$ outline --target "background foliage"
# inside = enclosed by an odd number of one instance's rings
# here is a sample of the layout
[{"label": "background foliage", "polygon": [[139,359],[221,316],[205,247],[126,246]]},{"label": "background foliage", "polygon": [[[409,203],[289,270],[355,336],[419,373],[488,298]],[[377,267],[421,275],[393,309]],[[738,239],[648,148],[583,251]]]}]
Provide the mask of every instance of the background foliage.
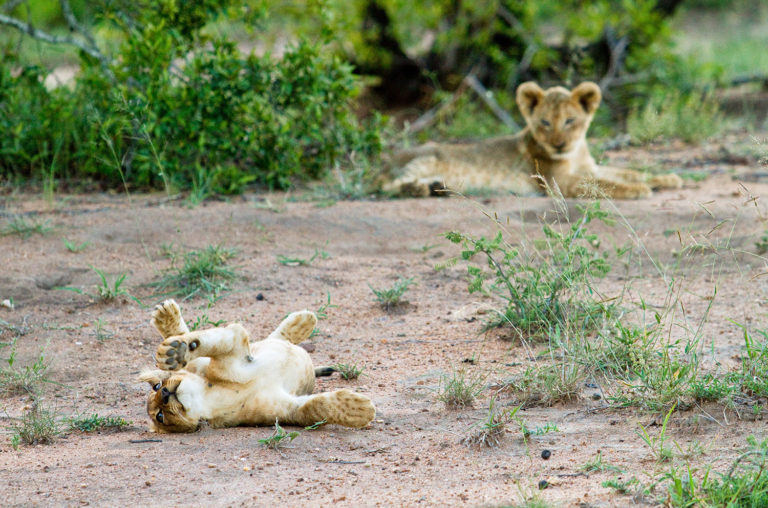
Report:
[{"label": "background foliage", "polygon": [[203,28],[226,15],[256,23],[264,19],[264,13],[230,8],[227,1],[208,0],[190,5],[174,0],[132,4],[104,1],[101,10],[93,9],[94,22],[109,28],[116,47],[106,63],[80,52],[81,71],[72,87],[47,88],[42,82],[47,70],[24,61],[8,47],[0,70],[0,129],[12,135],[0,138],[0,175],[9,178],[92,178],[112,187],[124,182],[142,187],[167,187],[192,190],[200,194],[238,192],[250,181],[284,189],[294,176],[316,177],[354,151],[373,157],[380,151],[379,119],[375,117],[362,126],[350,110],[350,100],[358,92],[351,66],[326,48],[329,37],[302,38],[289,46],[281,57],[242,55],[232,39],[209,35]]},{"label": "background foliage", "polygon": [[[572,85],[587,79],[600,82],[606,103],[599,111],[592,134],[613,133],[629,126],[637,143],[674,135],[675,127],[692,124],[679,113],[700,102],[696,125],[714,124],[718,111],[712,104],[712,89],[727,78],[721,63],[702,63],[675,50],[674,16],[684,9],[726,9],[735,2],[727,0],[503,0],[475,1],[333,0],[295,1],[161,0],[155,1],[11,0],[0,7],[0,13],[60,37],[71,35],[94,52],[36,41],[20,30],[0,33],[0,127],[7,135],[0,138],[0,178],[7,181],[94,181],[106,187],[160,188],[191,191],[195,197],[239,192],[252,183],[282,189],[298,179],[321,177],[333,167],[375,167],[383,145],[383,119],[375,111],[422,111],[456,95],[453,118],[421,133],[421,137],[486,136],[515,129],[513,125],[497,122],[475,95],[459,94],[470,75],[487,88],[502,109],[516,113],[514,90],[522,81]],[[79,64],[80,71],[72,85],[55,87],[43,84],[52,66],[63,63]],[[712,132],[682,133],[681,138],[695,142]],[[357,102],[362,74],[369,86],[362,102]],[[72,24],[67,7],[80,24]]]}]

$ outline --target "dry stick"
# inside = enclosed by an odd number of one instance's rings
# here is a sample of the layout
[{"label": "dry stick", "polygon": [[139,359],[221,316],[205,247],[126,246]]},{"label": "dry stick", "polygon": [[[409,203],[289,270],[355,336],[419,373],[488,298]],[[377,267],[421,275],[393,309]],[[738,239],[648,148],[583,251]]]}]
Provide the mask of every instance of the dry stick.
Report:
[{"label": "dry stick", "polygon": [[0,25],[10,26],[36,39],[53,44],[68,44],[76,47],[93,57],[104,63],[108,63],[107,59],[101,52],[77,39],[69,36],[65,37],[51,35],[15,18],[0,14]]},{"label": "dry stick", "polygon": [[60,0],[61,10],[71,30],[79,33],[87,40],[91,47],[97,49],[98,47],[94,38],[78,21],[74,15],[68,0]]},{"label": "dry stick", "polygon": [[426,128],[434,122],[439,113],[453,106],[464,93],[466,91],[467,83],[463,80],[461,84],[450,98],[446,99],[436,106],[432,108],[422,115],[409,125],[409,132],[414,133],[418,132]]},{"label": "dry stick", "polygon": [[609,67],[602,79],[600,81],[599,85],[602,90],[606,89],[612,84],[613,80],[617,77],[622,66],[622,60],[628,46],[629,40],[627,36],[623,36],[612,44],[609,44],[610,52],[610,60]]},{"label": "dry stick", "polygon": [[26,0],[9,0],[2,6],[2,10],[8,13],[15,9],[18,5],[25,1]]},{"label": "dry stick", "polygon": [[476,92],[477,94],[502,123],[509,128],[513,130],[519,130],[519,127],[509,114],[503,109],[493,97],[493,96],[472,73],[464,77],[464,82]]}]

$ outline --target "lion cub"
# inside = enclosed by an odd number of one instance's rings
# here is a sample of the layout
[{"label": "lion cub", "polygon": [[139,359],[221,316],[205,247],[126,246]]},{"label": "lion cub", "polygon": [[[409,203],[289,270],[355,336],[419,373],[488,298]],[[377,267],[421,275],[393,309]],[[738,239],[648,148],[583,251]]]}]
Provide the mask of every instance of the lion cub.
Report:
[{"label": "lion cub", "polygon": [[[155,352],[158,370],[144,371],[139,380],[149,382],[153,390],[148,399],[147,410],[152,431],[163,433],[196,431],[201,420],[206,420],[214,427],[245,425],[273,425],[277,419],[282,424],[306,426],[321,422],[353,427],[364,427],[374,419],[375,409],[369,398],[345,389],[312,395],[316,372],[307,351],[296,345],[309,337],[317,322],[315,315],[309,311],[294,312],[284,319],[277,329],[264,340],[250,343],[248,332],[239,324],[199,331],[190,332],[175,301],[168,300],[155,308],[151,322],[164,339]],[[323,369],[317,369],[319,375],[323,375]]]},{"label": "lion cub", "polygon": [[637,171],[598,166],[590,154],[586,139],[586,133],[601,100],[601,90],[594,82],[585,82],[570,91],[562,87],[555,87],[544,90],[532,81],[520,85],[516,92],[516,101],[527,126],[517,135],[499,137],[468,144],[445,144],[429,143],[394,155],[390,174],[385,176],[381,186],[385,192],[413,196],[446,195],[445,190],[458,190],[474,187],[485,187],[508,191],[517,194],[539,193],[547,187],[560,192],[566,197],[578,197],[594,194],[623,199],[643,198],[650,195],[653,188],[680,188],[683,182],[677,175],[668,174],[649,177]]}]

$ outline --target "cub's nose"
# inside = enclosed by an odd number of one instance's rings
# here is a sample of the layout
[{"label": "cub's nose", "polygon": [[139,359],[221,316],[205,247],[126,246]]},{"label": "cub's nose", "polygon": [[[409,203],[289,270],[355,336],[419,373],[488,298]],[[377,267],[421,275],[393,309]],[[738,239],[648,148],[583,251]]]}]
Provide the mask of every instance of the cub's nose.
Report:
[{"label": "cub's nose", "polygon": [[169,399],[169,397],[173,394],[165,387],[163,387],[161,391],[161,395],[163,404],[167,403]]},{"label": "cub's nose", "polygon": [[553,147],[558,150],[562,150],[566,145],[566,142],[565,141],[555,144],[553,144]]}]

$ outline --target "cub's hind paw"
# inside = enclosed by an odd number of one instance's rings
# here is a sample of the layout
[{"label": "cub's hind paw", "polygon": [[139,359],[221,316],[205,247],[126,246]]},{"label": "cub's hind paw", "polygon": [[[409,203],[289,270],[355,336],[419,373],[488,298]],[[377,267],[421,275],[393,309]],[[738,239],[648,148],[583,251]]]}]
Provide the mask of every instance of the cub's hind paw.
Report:
[{"label": "cub's hind paw", "polygon": [[666,188],[673,189],[680,189],[683,185],[683,181],[679,175],[672,173],[666,174],[658,175],[651,177],[648,181],[649,186],[654,189]]},{"label": "cub's hind paw", "polygon": [[185,367],[190,359],[190,353],[199,347],[200,341],[196,338],[186,341],[181,337],[171,337],[163,341],[158,347],[156,351],[156,364],[158,368],[165,370],[175,370]]},{"label": "cub's hind paw", "polygon": [[334,423],[349,427],[358,428],[364,427],[374,419],[375,415],[375,408],[371,400],[365,396],[346,389],[341,389],[334,393],[336,401],[336,409],[338,413],[334,415],[336,420]]},{"label": "cub's hind paw", "polygon": [[164,339],[173,336],[181,335],[190,332],[182,317],[180,309],[177,303],[174,300],[170,299],[156,306],[152,316],[151,323],[160,333]]},{"label": "cub's hind paw", "polygon": [[284,319],[272,335],[275,338],[280,338],[288,341],[294,344],[298,344],[309,338],[317,323],[317,319],[314,313],[310,311],[305,310],[292,313]]}]

